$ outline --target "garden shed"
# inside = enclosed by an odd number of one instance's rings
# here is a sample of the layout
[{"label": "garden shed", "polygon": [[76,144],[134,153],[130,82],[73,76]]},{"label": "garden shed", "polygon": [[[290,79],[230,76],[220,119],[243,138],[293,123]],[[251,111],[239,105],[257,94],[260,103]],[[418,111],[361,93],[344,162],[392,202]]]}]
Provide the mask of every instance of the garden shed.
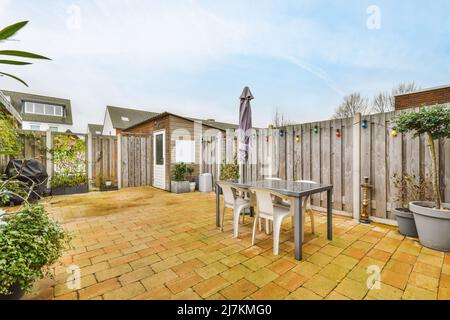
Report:
[{"label": "garden shed", "polygon": [[[202,142],[209,137],[216,137],[222,135],[224,142],[226,129],[235,129],[239,126],[233,124],[218,122],[212,119],[204,120],[190,118],[166,112],[123,130],[122,134],[130,136],[135,135],[144,136],[150,139],[151,150],[148,151],[152,154],[148,158],[147,163],[150,167],[151,175],[151,185],[157,188],[170,191],[171,172],[176,163],[182,162],[194,166],[194,176],[198,176],[200,172],[202,161]],[[122,165],[127,165],[122,158]],[[223,144],[221,148],[226,148]]]}]

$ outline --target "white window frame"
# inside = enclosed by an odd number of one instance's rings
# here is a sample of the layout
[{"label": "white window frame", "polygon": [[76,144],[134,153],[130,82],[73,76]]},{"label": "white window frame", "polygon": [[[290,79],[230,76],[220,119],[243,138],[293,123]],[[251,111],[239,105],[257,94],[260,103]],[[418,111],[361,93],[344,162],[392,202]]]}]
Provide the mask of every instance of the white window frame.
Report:
[{"label": "white window frame", "polygon": [[[32,114],[48,116],[63,117],[64,115],[64,111],[65,107],[61,105],[51,104],[44,103],[38,102],[25,101],[23,109],[25,114]],[[36,110],[36,104],[39,104],[44,106],[44,112],[42,113],[37,113]],[[53,114],[47,113],[46,112],[46,108],[51,106],[53,110]],[[56,109],[61,110],[61,114],[57,114]],[[29,109],[33,110],[31,112],[27,111],[27,107],[32,107]]]}]

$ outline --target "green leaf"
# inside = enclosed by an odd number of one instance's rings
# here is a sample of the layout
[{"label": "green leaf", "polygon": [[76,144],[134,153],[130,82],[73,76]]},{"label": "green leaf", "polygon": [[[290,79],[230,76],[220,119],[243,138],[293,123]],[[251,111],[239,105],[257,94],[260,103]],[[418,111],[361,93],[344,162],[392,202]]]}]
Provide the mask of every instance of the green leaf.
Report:
[{"label": "green leaf", "polygon": [[32,64],[32,63],[20,61],[6,60],[0,60],[0,64],[17,65],[28,65]]},{"label": "green leaf", "polygon": [[28,84],[21,79],[13,75],[7,73],[1,72],[0,71],[0,75],[3,76],[9,77],[18,81],[25,85],[27,88],[28,86]]},{"label": "green leaf", "polygon": [[22,51],[10,50],[0,50],[0,55],[6,55],[10,56],[23,57],[33,59],[38,59],[51,60],[51,59],[44,56],[39,55],[27,52]]},{"label": "green leaf", "polygon": [[0,31],[0,40],[4,40],[9,38],[15,34],[20,30],[26,25],[28,24],[28,21],[23,21],[9,26],[1,30]]}]

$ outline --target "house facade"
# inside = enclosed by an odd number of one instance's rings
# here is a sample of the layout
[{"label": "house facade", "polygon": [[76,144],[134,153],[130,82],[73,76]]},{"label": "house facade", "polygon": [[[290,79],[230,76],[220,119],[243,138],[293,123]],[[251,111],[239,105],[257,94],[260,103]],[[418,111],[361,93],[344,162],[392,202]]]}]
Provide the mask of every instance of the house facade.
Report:
[{"label": "house facade", "polygon": [[401,110],[425,106],[430,106],[438,104],[450,104],[450,85],[443,86],[421,90],[414,92],[399,95],[395,96],[395,110]]},{"label": "house facade", "polygon": [[103,126],[102,135],[115,136],[125,129],[135,125],[153,117],[159,114],[157,113],[134,109],[111,106],[107,106],[106,109]]},{"label": "house facade", "polygon": [[153,176],[152,185],[157,188],[170,191],[171,177],[171,172],[176,164],[182,162],[193,166],[194,170],[194,176],[198,176],[200,172],[200,166],[202,162],[202,139],[209,137],[221,135],[225,138],[226,129],[235,129],[239,126],[231,124],[218,122],[211,120],[204,121],[197,119],[188,118],[170,113],[164,112],[123,130],[122,133],[135,134],[142,134],[150,136],[152,140],[153,150],[152,168]]},{"label": "house facade", "polygon": [[21,126],[22,130],[40,131],[67,132],[68,130],[72,130],[73,124],[72,115],[71,100],[58,98],[3,90],[3,94],[6,99],[20,116],[22,120]]}]

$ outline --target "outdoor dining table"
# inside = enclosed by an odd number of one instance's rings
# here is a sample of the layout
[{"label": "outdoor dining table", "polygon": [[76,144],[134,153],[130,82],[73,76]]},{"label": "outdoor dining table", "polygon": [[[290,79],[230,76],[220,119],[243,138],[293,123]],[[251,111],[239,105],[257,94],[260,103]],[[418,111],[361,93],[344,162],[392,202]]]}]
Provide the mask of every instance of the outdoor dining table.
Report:
[{"label": "outdoor dining table", "polygon": [[[305,197],[320,193],[327,192],[327,234],[328,240],[332,241],[332,198],[333,186],[329,185],[281,180],[257,180],[259,181],[239,182],[230,182],[230,184],[242,189],[257,188],[270,190],[286,196],[292,200],[290,204],[294,206],[294,230],[295,258],[298,260],[302,260],[302,232],[303,228],[302,209],[302,199]],[[220,198],[221,190],[218,184],[216,182],[216,225],[220,228]]]}]

